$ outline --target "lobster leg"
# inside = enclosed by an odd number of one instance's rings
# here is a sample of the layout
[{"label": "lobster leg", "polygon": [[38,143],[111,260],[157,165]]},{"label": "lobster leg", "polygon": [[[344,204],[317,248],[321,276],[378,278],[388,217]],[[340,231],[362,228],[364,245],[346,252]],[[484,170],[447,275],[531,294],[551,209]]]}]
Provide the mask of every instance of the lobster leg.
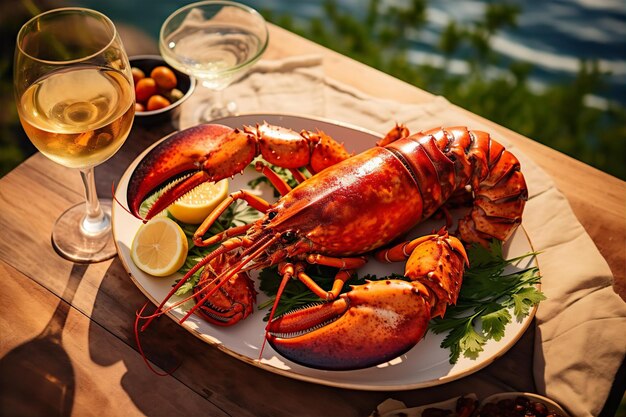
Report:
[{"label": "lobster leg", "polygon": [[299,184],[303,182],[307,179],[303,173],[299,170],[294,168],[290,168],[289,170],[296,181]]},{"label": "lobster leg", "polygon": [[255,165],[255,169],[266,177],[276,189],[281,196],[283,196],[292,190],[291,186],[273,170],[265,164],[259,161]]},{"label": "lobster leg", "polygon": [[[268,323],[272,322],[278,304],[286,285],[292,278],[297,277],[304,272],[304,264],[300,262],[294,264],[290,262],[281,262],[278,268],[278,272],[282,277],[281,282],[278,289],[275,297],[275,301],[272,307],[269,317]],[[266,327],[266,337],[267,335],[267,325]]]},{"label": "lobster leg", "polygon": [[[209,246],[219,242],[226,238],[244,233],[253,225],[250,224],[231,228],[223,232],[202,241],[202,237],[220,217],[229,206],[239,199],[243,199],[252,207],[263,213],[269,209],[270,204],[263,199],[244,190],[239,191],[231,194],[215,208],[194,233],[193,239],[195,246]],[[290,191],[291,187],[269,167],[261,162],[256,162],[255,169],[265,175],[276,188],[283,195]]]},{"label": "lobster leg", "polygon": [[334,300],[338,296],[347,280],[349,279],[353,272],[353,270],[339,270],[335,276],[332,288],[328,291],[320,287],[306,272],[302,271],[298,272],[296,275],[299,281],[303,283],[306,287],[323,300],[328,301]]},{"label": "lobster leg", "polygon": [[362,267],[368,261],[363,257],[341,258],[332,257],[319,254],[311,254],[307,256],[307,262],[311,264],[318,264],[338,268],[340,268],[335,277],[332,288],[329,292],[322,288],[310,277],[303,271],[297,275],[298,279],[306,285],[309,289],[323,300],[330,301],[335,299],[341,291],[345,283],[350,277],[355,269]]},{"label": "lobster leg", "polygon": [[375,257],[378,261],[387,263],[405,261],[414,253],[415,249],[423,243],[433,239],[433,236],[438,236],[455,251],[462,255],[465,262],[469,265],[469,260],[466,255],[465,249],[459,240],[455,238],[450,238],[445,228],[443,228],[435,235],[422,236],[411,241],[403,242],[389,248],[380,250],[375,253]]},{"label": "lobster leg", "polygon": [[447,305],[456,302],[467,257],[461,242],[443,230],[436,234],[423,237],[380,253],[378,258],[391,261],[408,259],[404,273],[411,281],[392,279],[368,282],[364,285],[354,286],[351,291],[341,295],[334,301],[288,313],[271,321],[269,325],[267,339],[277,352],[295,362],[315,368],[336,370],[364,368],[388,361],[408,351],[425,335],[430,318],[443,313]]},{"label": "lobster leg", "polygon": [[386,136],[375,144],[378,146],[385,146],[395,141],[409,136],[410,133],[407,127],[401,124],[397,124],[385,135]]},{"label": "lobster leg", "polygon": [[211,244],[216,243],[212,237],[203,241],[202,237],[226,210],[231,205],[238,200],[244,200],[252,207],[261,212],[264,213],[269,209],[270,205],[267,201],[244,190],[239,190],[239,191],[232,193],[217,206],[203,222],[194,233],[193,239],[195,246],[207,246]]},{"label": "lobster leg", "polygon": [[365,257],[348,257],[342,258],[334,257],[318,254],[309,254],[307,257],[307,261],[311,264],[317,264],[343,269],[356,269],[361,267],[366,264],[367,261]]},{"label": "lobster leg", "polygon": [[232,227],[209,238],[202,241],[202,246],[211,246],[219,243],[227,239],[235,236],[239,236],[245,234],[253,225],[253,223]]},{"label": "lobster leg", "polygon": [[295,265],[290,262],[281,262],[278,267],[278,271],[282,278],[276,293],[274,302],[269,317],[268,324],[265,329],[265,337],[261,348],[259,352],[259,360],[261,359],[269,334],[269,327],[273,320],[281,297],[284,291],[286,284],[297,274],[304,271],[304,265],[300,262],[295,264]]},{"label": "lobster leg", "polygon": [[[272,184],[277,190],[282,197],[292,189],[290,185],[272,169],[266,165],[259,161],[255,165],[255,169],[260,172],[268,178]],[[289,170],[295,180],[299,184],[303,182],[307,179],[301,171],[297,168],[289,168]]]}]

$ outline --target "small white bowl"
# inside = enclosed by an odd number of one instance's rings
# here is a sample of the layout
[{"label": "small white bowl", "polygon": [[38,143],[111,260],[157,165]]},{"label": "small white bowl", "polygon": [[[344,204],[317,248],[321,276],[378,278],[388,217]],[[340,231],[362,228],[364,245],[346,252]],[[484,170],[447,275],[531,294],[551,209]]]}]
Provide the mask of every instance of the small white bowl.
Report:
[{"label": "small white bowl", "polygon": [[515,400],[517,397],[522,396],[528,398],[532,402],[538,402],[543,404],[547,407],[548,411],[555,412],[564,417],[571,417],[558,403],[546,397],[537,394],[524,392],[503,392],[505,393],[500,393],[489,396],[480,401],[480,409],[487,403],[496,403],[505,399],[511,399]]}]

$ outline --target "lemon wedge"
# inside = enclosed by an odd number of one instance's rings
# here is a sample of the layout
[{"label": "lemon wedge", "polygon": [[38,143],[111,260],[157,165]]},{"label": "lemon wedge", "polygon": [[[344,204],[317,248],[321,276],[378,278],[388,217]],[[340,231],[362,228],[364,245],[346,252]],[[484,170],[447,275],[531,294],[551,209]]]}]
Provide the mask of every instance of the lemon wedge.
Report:
[{"label": "lemon wedge", "polygon": [[228,181],[225,179],[216,183],[206,182],[197,187],[179,199],[167,208],[169,213],[176,219],[184,223],[193,224],[197,224],[202,223],[207,216],[214,210],[216,206],[226,198],[228,194]]},{"label": "lemon wedge", "polygon": [[148,274],[161,277],[171,275],[183,266],[188,252],[188,241],[181,227],[172,219],[165,217],[156,217],[139,228],[133,240],[131,247],[131,258],[137,267]]}]

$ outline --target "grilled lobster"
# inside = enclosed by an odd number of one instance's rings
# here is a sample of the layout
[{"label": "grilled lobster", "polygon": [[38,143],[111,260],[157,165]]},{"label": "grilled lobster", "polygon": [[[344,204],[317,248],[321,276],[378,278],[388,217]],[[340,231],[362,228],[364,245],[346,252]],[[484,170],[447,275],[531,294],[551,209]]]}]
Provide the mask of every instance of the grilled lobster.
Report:
[{"label": "grilled lobster", "polygon": [[[461,127],[441,128],[411,135],[405,127],[397,125],[376,146],[352,157],[341,145],[321,132],[300,132],[265,124],[235,130],[221,125],[201,125],[179,132],[153,149],[131,175],[127,196],[131,210],[138,218],[141,202],[154,190],[173,178],[186,174],[158,198],[145,218],[151,218],[192,188],[205,181],[217,181],[240,172],[260,154],[268,162],[291,170],[299,183],[293,189],[264,164],[257,161],[256,169],[265,174],[282,195],[273,205],[243,190],[232,194],[218,206],[193,235],[196,245],[220,244],[180,280],[178,287],[200,268],[209,267],[194,295],[197,303],[182,320],[197,311],[213,324],[230,325],[248,315],[255,294],[247,272],[275,265],[283,278],[276,301],[291,278],[300,280],[325,302],[274,318],[275,302],[265,336],[276,352],[302,365],[324,369],[357,369],[383,363],[407,351],[424,336],[430,318],[443,315],[447,305],[456,303],[467,258],[462,242],[487,244],[490,239],[506,240],[519,225],[528,191],[517,158],[486,133]],[[434,234],[388,247],[415,225],[451,204],[470,204],[468,212],[458,223],[457,237],[448,234],[445,228]],[[349,292],[339,295],[346,280],[363,264],[371,252],[380,261],[406,261],[405,276],[410,280],[387,279],[354,286]],[[258,221],[204,239],[204,234],[230,204],[241,198],[264,214]],[[325,291],[307,275],[306,268],[310,263],[338,267],[333,290]],[[305,166],[312,176],[306,180],[299,169]],[[152,317],[163,313],[164,300]]]}]

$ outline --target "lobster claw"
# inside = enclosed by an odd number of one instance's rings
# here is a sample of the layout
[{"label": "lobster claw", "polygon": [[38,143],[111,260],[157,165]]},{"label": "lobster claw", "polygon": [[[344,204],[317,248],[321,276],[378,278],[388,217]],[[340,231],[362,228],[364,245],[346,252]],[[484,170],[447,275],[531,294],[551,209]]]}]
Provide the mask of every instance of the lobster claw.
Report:
[{"label": "lobster claw", "polygon": [[140,217],[139,210],[142,203],[148,196],[166,184],[182,175],[186,176],[166,189],[149,210],[144,219],[148,220],[166,208],[177,199],[205,181],[217,181],[240,172],[250,163],[256,154],[256,143],[249,135],[240,130],[217,124],[202,124],[173,134],[150,151],[141,161],[135,169],[130,178],[127,193],[127,200],[131,211],[136,217]]},{"label": "lobster claw", "polygon": [[330,370],[352,370],[376,365],[392,359],[406,352],[419,342],[426,332],[430,316],[431,307],[428,301],[428,291],[421,283],[390,279],[382,281],[373,281],[354,287],[334,301],[292,312],[274,319],[268,326],[267,340],[278,353],[295,362],[308,367]]}]

